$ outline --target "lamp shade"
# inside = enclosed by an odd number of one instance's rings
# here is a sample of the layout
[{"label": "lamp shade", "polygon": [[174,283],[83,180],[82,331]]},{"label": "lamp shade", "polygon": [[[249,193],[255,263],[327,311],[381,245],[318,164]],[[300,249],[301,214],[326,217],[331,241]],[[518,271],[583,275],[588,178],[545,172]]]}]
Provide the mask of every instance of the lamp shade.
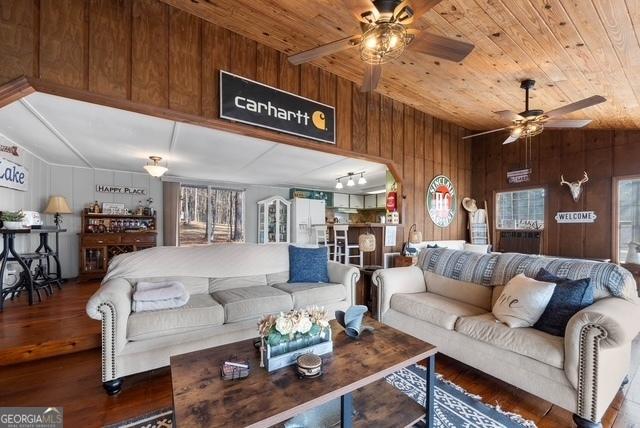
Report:
[{"label": "lamp shade", "polygon": [[68,214],[72,213],[66,200],[63,196],[50,196],[47,206],[44,212],[47,214]]},{"label": "lamp shade", "polygon": [[414,231],[410,233],[409,238],[409,242],[413,244],[417,244],[421,242],[422,242],[422,233],[418,231]]}]

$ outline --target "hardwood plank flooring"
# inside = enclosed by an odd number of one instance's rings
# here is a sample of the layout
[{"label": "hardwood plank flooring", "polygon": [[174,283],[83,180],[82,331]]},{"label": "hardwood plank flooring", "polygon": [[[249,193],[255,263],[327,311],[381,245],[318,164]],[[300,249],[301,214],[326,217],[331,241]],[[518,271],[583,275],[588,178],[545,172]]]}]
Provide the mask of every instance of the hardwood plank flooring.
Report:
[{"label": "hardwood plank flooring", "polygon": [[[0,406],[63,406],[66,426],[97,427],[122,421],[171,406],[172,402],[171,379],[169,368],[164,368],[126,378],[122,392],[115,396],[107,396],[103,391],[100,380],[100,348],[78,351],[77,346],[70,354],[29,361],[18,364],[0,366]],[[86,301],[98,283],[78,283],[72,281],[43,303],[29,307],[21,302],[9,302],[0,316],[0,352],[5,352],[9,343],[38,343],[50,338],[60,338],[70,330],[61,328],[70,321],[77,331],[99,331],[99,323],[88,318],[83,311]],[[436,360],[437,372],[473,394],[480,395],[485,403],[499,406],[504,410],[517,413],[533,421],[541,428],[573,427],[569,412],[443,355],[439,355]],[[604,417],[603,424],[605,428],[628,428],[640,426],[640,338],[633,343],[632,367],[629,383],[621,390]],[[45,323],[47,313],[61,330],[60,335],[52,328],[30,329],[31,322]],[[11,331],[15,328],[25,330],[20,334]]]}]

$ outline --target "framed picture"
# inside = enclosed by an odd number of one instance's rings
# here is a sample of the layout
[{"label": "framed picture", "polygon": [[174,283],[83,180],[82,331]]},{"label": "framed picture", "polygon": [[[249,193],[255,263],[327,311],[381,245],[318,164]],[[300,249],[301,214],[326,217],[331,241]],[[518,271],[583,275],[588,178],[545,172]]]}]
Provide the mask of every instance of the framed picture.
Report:
[{"label": "framed picture", "polygon": [[114,203],[104,202],[102,205],[102,213],[107,214],[127,214],[127,211],[125,207],[125,204],[121,203]]}]

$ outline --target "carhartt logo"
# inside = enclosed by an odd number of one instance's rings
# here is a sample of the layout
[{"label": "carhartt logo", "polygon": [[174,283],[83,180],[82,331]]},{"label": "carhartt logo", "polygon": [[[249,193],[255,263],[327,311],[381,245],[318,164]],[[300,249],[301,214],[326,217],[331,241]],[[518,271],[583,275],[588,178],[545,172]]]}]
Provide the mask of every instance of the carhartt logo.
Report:
[{"label": "carhartt logo", "polygon": [[326,120],[325,115],[323,112],[319,111],[315,111],[312,115],[312,121],[315,127],[321,130],[326,130]]}]

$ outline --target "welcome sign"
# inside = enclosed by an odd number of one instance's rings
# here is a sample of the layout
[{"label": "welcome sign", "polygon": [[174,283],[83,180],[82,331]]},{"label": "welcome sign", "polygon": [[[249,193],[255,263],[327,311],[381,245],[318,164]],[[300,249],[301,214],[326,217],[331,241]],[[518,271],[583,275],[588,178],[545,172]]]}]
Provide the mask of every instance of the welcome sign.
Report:
[{"label": "welcome sign", "polygon": [[324,104],[248,79],[220,70],[220,117],[226,119],[253,125],[332,144],[335,144],[335,109],[331,106]]},{"label": "welcome sign", "polygon": [[0,186],[27,192],[29,181],[29,171],[23,166],[10,161],[4,158],[0,158]]}]

